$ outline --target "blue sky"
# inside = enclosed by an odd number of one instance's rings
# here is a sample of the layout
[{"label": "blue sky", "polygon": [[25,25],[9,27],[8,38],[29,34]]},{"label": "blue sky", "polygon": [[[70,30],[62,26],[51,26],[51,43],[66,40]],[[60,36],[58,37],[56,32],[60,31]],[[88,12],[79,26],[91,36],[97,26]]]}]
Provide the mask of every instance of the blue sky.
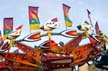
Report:
[{"label": "blue sky", "polygon": [[29,25],[28,10],[28,6],[38,6],[39,8],[39,17],[41,25],[42,25],[48,20],[53,17],[57,17],[59,21],[61,26],[60,27],[59,29],[55,30],[55,32],[58,31],[58,32],[64,30],[65,30],[65,28],[63,12],[62,4],[64,3],[71,7],[70,11],[69,12],[69,16],[70,18],[73,22],[73,26],[70,28],[68,29],[76,29],[76,26],[82,23],[82,21],[86,20],[88,21],[86,9],[89,9],[91,12],[91,16],[93,23],[94,26],[95,24],[95,22],[98,21],[99,25],[103,32],[105,32],[108,36],[108,29],[107,31],[108,25],[108,0],[0,0],[0,30],[3,31],[3,25],[2,27],[3,23],[3,18],[9,17],[13,17],[14,19],[14,30],[19,24],[23,24],[24,26],[22,33],[20,37],[21,38],[25,36],[30,33],[29,30]]}]

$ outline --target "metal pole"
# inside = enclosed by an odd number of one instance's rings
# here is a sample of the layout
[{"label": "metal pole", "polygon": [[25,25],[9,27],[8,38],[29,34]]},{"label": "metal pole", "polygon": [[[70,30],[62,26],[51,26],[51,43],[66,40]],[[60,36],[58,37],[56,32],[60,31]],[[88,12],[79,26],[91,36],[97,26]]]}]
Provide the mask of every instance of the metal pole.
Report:
[{"label": "metal pole", "polygon": [[75,67],[75,71],[79,71],[79,66],[77,64]]}]

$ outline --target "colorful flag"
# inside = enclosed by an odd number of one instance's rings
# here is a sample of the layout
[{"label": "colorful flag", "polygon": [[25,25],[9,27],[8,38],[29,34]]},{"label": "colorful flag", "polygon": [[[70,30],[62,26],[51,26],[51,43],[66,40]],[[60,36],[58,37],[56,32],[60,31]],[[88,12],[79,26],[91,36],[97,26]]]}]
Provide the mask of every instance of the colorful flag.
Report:
[{"label": "colorful flag", "polygon": [[95,28],[96,34],[99,34],[100,29],[99,28],[98,22],[96,20]]},{"label": "colorful flag", "polygon": [[66,27],[71,27],[72,26],[72,22],[69,18],[68,14],[70,7],[64,4],[63,5],[63,9],[64,13],[65,23]]},{"label": "colorful flag", "polygon": [[88,16],[91,26],[93,26],[92,23],[91,17],[90,16],[91,12],[87,9],[87,12]]},{"label": "colorful flag", "polygon": [[40,29],[40,23],[38,15],[38,7],[29,6],[29,20],[30,26],[30,30],[35,30]]},{"label": "colorful flag", "polygon": [[0,32],[0,48],[2,46],[4,41],[3,42],[3,38],[1,34],[1,30]]},{"label": "colorful flag", "polygon": [[3,28],[5,29],[3,29],[4,33],[3,31],[4,39],[4,40],[7,39],[8,34],[12,32],[13,28],[13,18],[4,18],[4,24]]}]

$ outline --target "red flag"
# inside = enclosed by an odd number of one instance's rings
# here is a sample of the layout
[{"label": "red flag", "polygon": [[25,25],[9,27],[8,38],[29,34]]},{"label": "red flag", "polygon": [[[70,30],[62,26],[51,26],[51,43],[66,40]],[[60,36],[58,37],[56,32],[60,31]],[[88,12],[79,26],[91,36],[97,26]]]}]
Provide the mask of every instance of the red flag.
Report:
[{"label": "red flag", "polygon": [[98,22],[96,20],[95,28],[96,34],[98,34],[100,30],[99,27]]},{"label": "red flag", "polygon": [[4,41],[3,42],[3,38],[1,34],[1,30],[0,32],[0,48],[2,46]]},{"label": "red flag", "polygon": [[92,23],[90,15],[91,13],[87,8],[87,12],[88,16],[91,26],[93,26]]}]

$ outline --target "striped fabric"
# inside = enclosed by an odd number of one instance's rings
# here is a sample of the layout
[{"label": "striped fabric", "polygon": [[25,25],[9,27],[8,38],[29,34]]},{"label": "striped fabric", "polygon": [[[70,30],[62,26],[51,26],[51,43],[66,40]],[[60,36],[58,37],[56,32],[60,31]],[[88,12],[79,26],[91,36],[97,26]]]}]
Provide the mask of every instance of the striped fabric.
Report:
[{"label": "striped fabric", "polygon": [[0,48],[2,46],[4,41],[3,42],[3,38],[1,34],[1,30],[0,32]]},{"label": "striped fabric", "polygon": [[66,27],[71,27],[72,26],[72,22],[69,18],[68,14],[70,7],[64,4],[63,5],[64,16]]},{"label": "striped fabric", "polygon": [[40,22],[38,16],[38,7],[29,6],[29,18],[30,30],[35,30],[40,29]]},{"label": "striped fabric", "polygon": [[13,18],[4,18],[3,30],[4,40],[7,39],[8,34],[12,32],[13,28]]}]

